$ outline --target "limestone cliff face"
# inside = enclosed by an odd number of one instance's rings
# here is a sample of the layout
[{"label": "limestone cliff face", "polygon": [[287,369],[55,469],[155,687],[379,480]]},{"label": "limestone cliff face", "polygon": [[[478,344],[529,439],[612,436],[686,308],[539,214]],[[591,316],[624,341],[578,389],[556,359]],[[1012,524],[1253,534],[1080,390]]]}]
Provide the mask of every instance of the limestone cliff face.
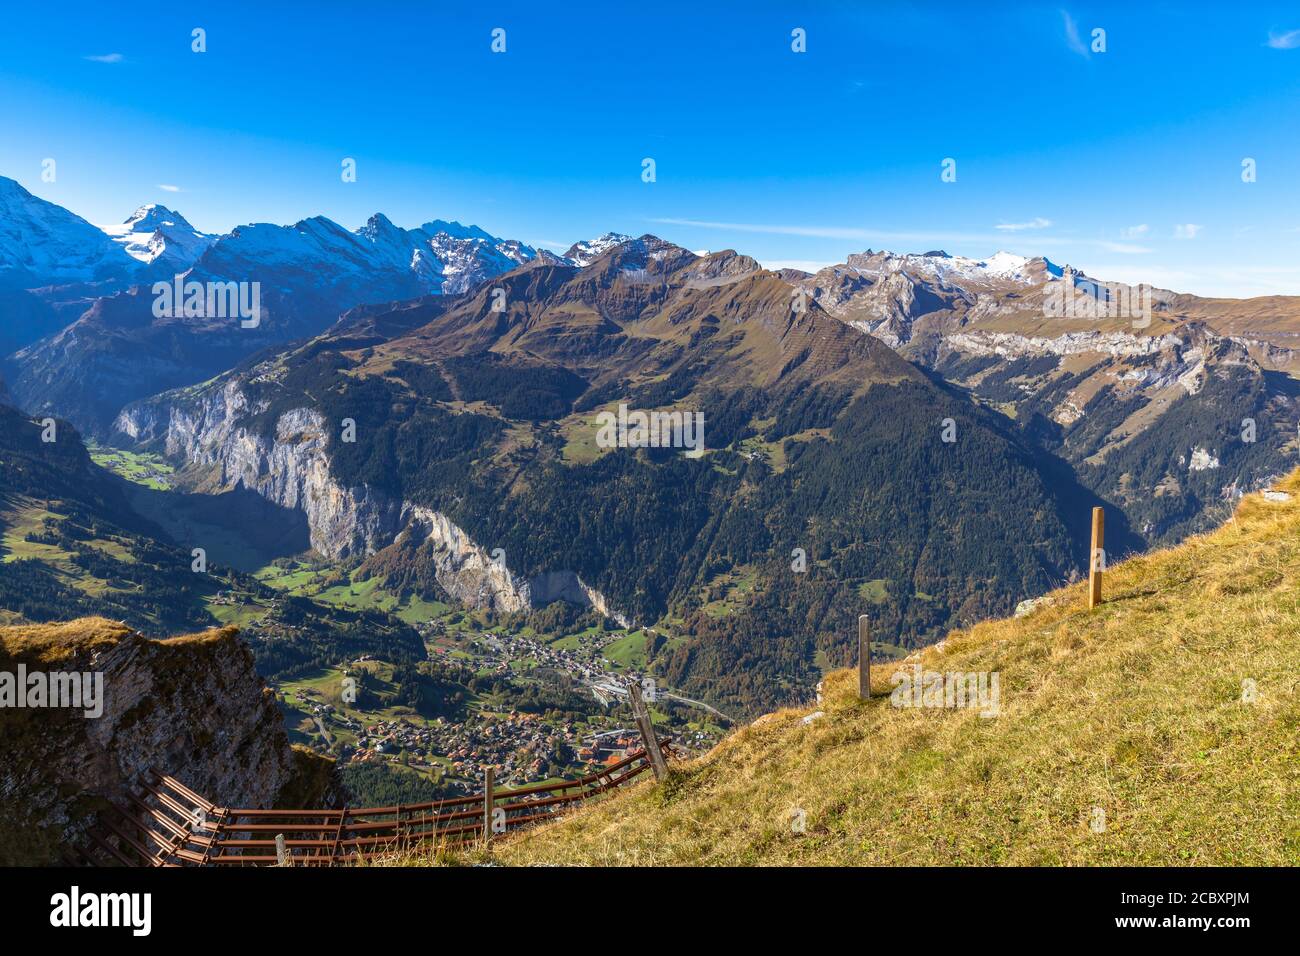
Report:
[{"label": "limestone cliff face", "polygon": [[195,393],[179,393],[127,407],[118,418],[116,428],[138,442],[160,445],[167,455],[213,469],[222,488],[244,486],[283,507],[296,509],[306,514],[313,549],[333,559],[370,554],[398,541],[411,545],[429,544],[434,551],[437,583],[464,606],[510,612],[559,599],[594,608],[626,625],[628,621],[609,607],[607,600],[570,570],[558,569],[527,579],[517,575],[444,514],[405,500],[398,500],[365,485],[345,487],[331,475],[325,419],[314,409],[298,408],[284,412],[277,421],[273,438],[247,428],[246,417],[263,409],[251,407],[240,380],[233,378]]},{"label": "limestone cliff face", "polygon": [[94,617],[63,624],[0,628],[0,672],[17,673],[20,664],[29,672],[102,673],[103,711],[97,718],[75,708],[0,708],[0,866],[59,863],[60,848],[80,840],[107,799],[124,806],[129,794],[147,779],[151,769],[168,773],[220,806],[272,807],[287,789],[298,797],[329,802],[331,794],[304,794],[296,779],[299,765],[272,694],[255,671],[252,656],[233,628],[162,641],[147,639],[123,625]]}]

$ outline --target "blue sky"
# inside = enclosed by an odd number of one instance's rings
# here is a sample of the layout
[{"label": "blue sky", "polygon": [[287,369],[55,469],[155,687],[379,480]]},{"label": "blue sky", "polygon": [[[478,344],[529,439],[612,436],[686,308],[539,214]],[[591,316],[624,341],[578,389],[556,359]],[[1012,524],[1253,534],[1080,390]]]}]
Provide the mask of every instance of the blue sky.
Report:
[{"label": "blue sky", "polygon": [[[650,3],[587,5],[353,2],[116,5],[74,2],[12,6],[0,46],[0,173],[96,223],[121,222],[140,203],[164,202],[209,232],[252,221],[291,222],[320,213],[354,228],[377,210],[408,227],[437,217],[476,223],[496,234],[556,248],[609,230],[658,234],[694,249],[736,248],[770,264],[829,264],[868,247],[985,256],[1000,248],[1074,264],[1101,278],[1154,283],[1203,294],[1300,293],[1300,8],[1293,4],[1152,4]],[[806,29],[807,53],[791,52],[791,29]],[[190,51],[194,27],[207,30],[207,53]],[[357,159],[357,182],[340,181],[344,157]],[[506,53],[491,53],[491,30],[506,30]],[[57,182],[40,181],[45,157],[57,160]],[[956,159],[957,182],[940,181],[944,158]],[[641,182],[645,157],[656,160],[657,182]],[[1242,183],[1241,162],[1257,162],[1257,182]],[[1095,28],[1105,29],[1105,53],[1090,49]]]}]

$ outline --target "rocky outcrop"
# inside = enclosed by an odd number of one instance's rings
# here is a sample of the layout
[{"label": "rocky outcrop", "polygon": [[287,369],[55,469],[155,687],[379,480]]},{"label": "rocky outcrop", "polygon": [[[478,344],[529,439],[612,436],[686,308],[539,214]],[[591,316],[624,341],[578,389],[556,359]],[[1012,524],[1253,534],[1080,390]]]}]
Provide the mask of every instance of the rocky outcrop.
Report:
[{"label": "rocky outcrop", "polygon": [[568,569],[550,570],[530,579],[513,574],[505,559],[488,551],[446,515],[415,503],[394,498],[367,486],[344,486],[331,475],[326,422],[319,412],[304,407],[286,411],[278,417],[273,438],[248,427],[248,417],[265,409],[251,406],[240,380],[233,378],[194,394],[165,397],[125,408],[115,427],[137,442],[157,445],[169,456],[213,470],[215,483],[223,488],[245,487],[283,507],[300,511],[307,517],[312,548],[326,557],[338,559],[371,554],[395,543],[414,549],[426,545],[432,552],[437,583],[456,600],[468,607],[510,612],[559,600],[593,608],[625,625],[631,623],[608,606],[607,600]]},{"label": "rocky outcrop", "polygon": [[273,695],[255,671],[252,655],[232,628],[160,641],[145,638],[124,625],[93,617],[64,624],[0,628],[0,673],[26,672],[102,675],[101,714],[89,717],[84,707],[0,707],[0,866],[58,863],[62,849],[81,839],[107,801],[123,804],[154,770],[167,772],[220,806],[271,807],[287,792],[314,805],[328,804],[334,793],[303,793],[297,779],[300,763],[290,745]]},{"label": "rocky outcrop", "polygon": [[587,585],[572,571],[554,572],[545,572],[530,579],[527,584],[529,599],[534,606],[540,606],[559,600],[578,605],[592,607],[606,617],[615,620],[620,626],[631,627],[633,622],[610,607],[604,595]]},{"label": "rocky outcrop", "polygon": [[945,344],[957,350],[975,355],[995,355],[1006,358],[1046,355],[1072,355],[1084,353],[1104,354],[1114,357],[1133,357],[1159,354],[1163,350],[1180,346],[1184,341],[1173,333],[1160,336],[1145,336],[1122,332],[1103,332],[1099,331],[1073,332],[1055,336],[1029,336],[1016,333],[978,331],[951,334],[944,337]]},{"label": "rocky outcrop", "polygon": [[1250,375],[1260,374],[1261,370],[1247,344],[1236,338],[1218,335],[1200,325],[1190,323],[1159,336],[1145,336],[1124,332],[1075,332],[1054,336],[1028,336],[1014,333],[977,331],[957,333],[942,337],[942,348],[967,355],[997,357],[1009,360],[1050,356],[1062,357],[1085,355],[1112,361],[1106,373],[1129,388],[1154,391],[1178,385],[1193,396],[1201,390],[1211,369],[1242,368]]}]

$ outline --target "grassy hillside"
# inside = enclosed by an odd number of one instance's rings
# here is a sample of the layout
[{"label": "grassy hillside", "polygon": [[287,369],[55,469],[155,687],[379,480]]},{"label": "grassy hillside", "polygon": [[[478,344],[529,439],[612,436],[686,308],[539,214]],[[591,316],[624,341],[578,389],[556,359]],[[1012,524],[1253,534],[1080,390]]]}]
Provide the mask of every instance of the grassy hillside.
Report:
[{"label": "grassy hillside", "polygon": [[[677,767],[666,785],[641,784],[557,823],[504,840],[492,852],[507,864],[1057,864],[1300,864],[1300,472],[1279,485],[1292,496],[1282,503],[1250,495],[1222,529],[1112,568],[1106,579],[1106,604],[1086,612],[1080,585],[1057,591],[1028,616],[979,624],[922,653],[926,669],[1000,672],[1001,715],[982,719],[975,710],[894,708],[888,695],[896,663],[873,669],[875,697],[858,701],[855,671],[839,671],[826,678],[822,716],[804,724],[808,710],[782,710],[739,732],[701,759]],[[800,807],[807,815],[804,834],[793,833],[792,819]],[[1258,690],[1253,702],[1243,699],[1246,680]],[[1095,832],[1096,807],[1105,813],[1104,830]]]}]

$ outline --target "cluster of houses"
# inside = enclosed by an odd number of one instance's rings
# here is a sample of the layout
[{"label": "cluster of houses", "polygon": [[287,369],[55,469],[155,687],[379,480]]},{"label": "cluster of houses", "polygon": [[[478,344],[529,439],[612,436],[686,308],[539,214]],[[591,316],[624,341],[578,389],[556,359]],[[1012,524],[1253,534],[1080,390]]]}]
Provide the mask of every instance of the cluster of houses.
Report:
[{"label": "cluster of houses", "polygon": [[[241,607],[253,600],[248,594],[236,590],[232,589],[219,591],[210,599],[211,604],[226,606]],[[279,609],[280,603],[279,598],[272,598],[268,600],[260,600],[256,602],[271,610]],[[261,621],[250,621],[243,626],[247,628],[256,628],[261,626]]]},{"label": "cluster of houses", "polygon": [[[355,746],[343,741],[330,748],[342,762],[392,761],[428,771],[442,770],[444,784],[467,794],[480,791],[485,770],[492,766],[498,783],[505,786],[521,786],[617,763],[642,746],[638,731],[615,725],[612,717],[598,716],[577,724],[569,721],[553,723],[538,715],[514,711],[503,715],[472,714],[462,721],[400,717],[365,723],[336,709],[310,690],[296,694],[296,704],[312,716],[328,740],[330,726],[357,740]],[[626,681],[640,679],[640,675],[622,670],[601,654],[602,635],[592,635],[579,650],[565,650],[531,637],[482,632],[471,640],[481,669],[494,673],[510,673],[521,658],[531,658],[542,666],[563,672],[589,689],[604,706],[627,694]],[[694,750],[705,750],[717,741],[713,735],[695,731],[675,734],[674,746]],[[420,629],[440,630],[436,621]]]},{"label": "cluster of houses", "polygon": [[[522,657],[531,657],[539,665],[565,673],[577,682],[589,684],[599,681],[615,668],[613,662],[598,655],[587,657],[576,651],[558,648],[544,641],[520,635],[511,635],[507,638],[485,632],[478,635],[472,646],[486,656],[481,665],[495,673],[505,674],[511,671],[512,662]],[[587,639],[593,646],[598,638]]]},{"label": "cluster of houses", "polygon": [[582,748],[582,734],[574,724],[550,725],[539,716],[514,712],[498,717],[472,717],[462,722],[452,722],[439,718],[424,723],[408,718],[378,721],[364,726],[322,703],[310,703],[311,714],[349,729],[358,736],[356,746],[340,745],[339,757],[343,762],[400,761],[417,768],[442,767],[447,773],[446,783],[467,793],[478,791],[486,768],[493,767],[498,781],[507,785],[523,785],[542,781],[561,773],[573,763],[573,755]]},{"label": "cluster of houses", "polygon": [[627,754],[642,747],[638,732],[627,727],[595,732],[570,723],[553,725],[537,715],[514,712],[497,717],[472,717],[461,723],[438,718],[423,723],[406,717],[366,724],[300,691],[295,701],[325,726],[325,722],[356,735],[356,745],[339,744],[338,757],[343,762],[400,761],[414,768],[444,768],[448,786],[468,794],[480,791],[485,770],[492,766],[499,784],[518,786],[544,781],[576,767],[584,772],[621,761]]},{"label": "cluster of houses", "polygon": [[578,749],[577,754],[579,760],[588,765],[613,764],[620,762],[630,752],[641,749],[641,740],[639,732],[623,729],[593,735],[587,745]]}]

